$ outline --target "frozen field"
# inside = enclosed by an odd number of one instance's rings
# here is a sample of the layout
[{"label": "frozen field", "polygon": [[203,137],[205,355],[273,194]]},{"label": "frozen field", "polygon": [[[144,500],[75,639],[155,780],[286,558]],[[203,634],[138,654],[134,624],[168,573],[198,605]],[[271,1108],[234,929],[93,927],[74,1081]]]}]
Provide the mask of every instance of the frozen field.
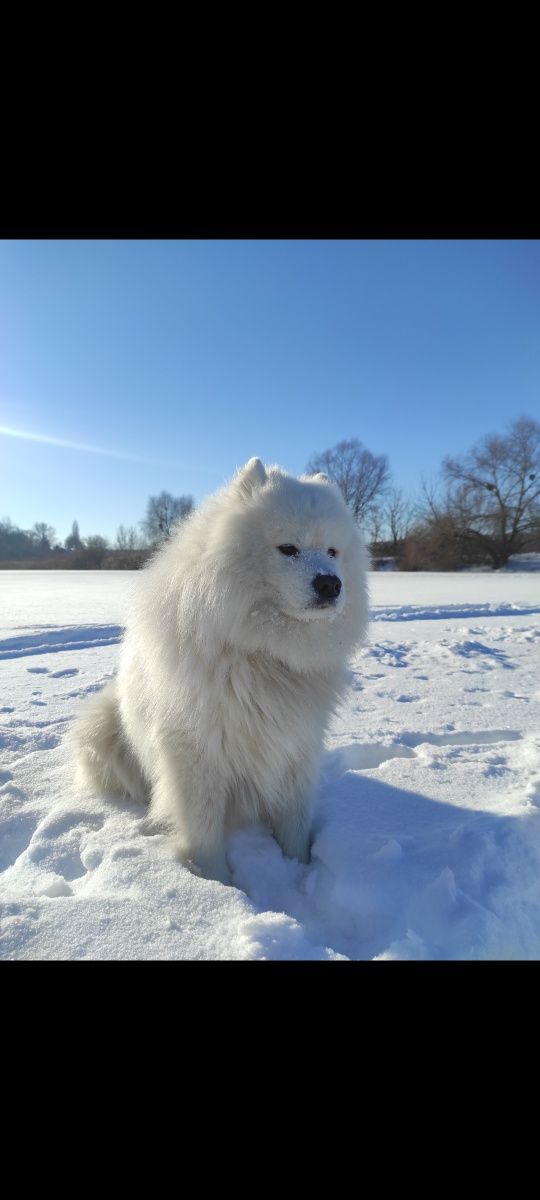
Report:
[{"label": "frozen field", "polygon": [[228,847],[236,888],[194,877],[174,860],[165,835],[145,832],[144,809],[76,794],[66,734],[85,697],[101,687],[116,669],[124,611],[138,575],[125,572],[0,572],[0,957],[10,959],[443,959],[540,958],[540,573],[371,574],[372,620],[369,643],[352,662],[349,691],[329,734],[316,809],[312,863],[307,868],[285,858],[263,827],[237,833]]}]

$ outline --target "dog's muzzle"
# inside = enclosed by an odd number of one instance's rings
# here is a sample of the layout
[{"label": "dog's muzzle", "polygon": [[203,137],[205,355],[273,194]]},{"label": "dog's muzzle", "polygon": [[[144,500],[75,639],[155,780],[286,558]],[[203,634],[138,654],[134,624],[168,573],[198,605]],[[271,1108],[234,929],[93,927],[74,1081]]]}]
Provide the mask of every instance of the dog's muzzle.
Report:
[{"label": "dog's muzzle", "polygon": [[326,604],[334,602],[338,597],[341,591],[342,585],[341,581],[335,574],[318,574],[312,581],[312,586],[317,596],[317,602]]}]

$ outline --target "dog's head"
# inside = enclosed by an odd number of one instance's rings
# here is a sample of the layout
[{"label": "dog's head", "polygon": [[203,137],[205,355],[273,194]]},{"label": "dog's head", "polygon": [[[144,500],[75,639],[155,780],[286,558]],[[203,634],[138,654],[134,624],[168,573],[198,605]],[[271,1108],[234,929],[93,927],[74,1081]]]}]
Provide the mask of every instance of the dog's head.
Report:
[{"label": "dog's head", "polygon": [[207,552],[217,567],[214,586],[221,590],[221,619],[230,627],[232,640],[248,648],[266,648],[277,657],[305,666],[311,657],[314,666],[333,652],[342,658],[363,635],[367,621],[366,573],[367,554],[359,529],[337,486],[322,475],[294,478],[275,466],[267,468],[255,457],[239,471],[229,486],[215,498]]}]

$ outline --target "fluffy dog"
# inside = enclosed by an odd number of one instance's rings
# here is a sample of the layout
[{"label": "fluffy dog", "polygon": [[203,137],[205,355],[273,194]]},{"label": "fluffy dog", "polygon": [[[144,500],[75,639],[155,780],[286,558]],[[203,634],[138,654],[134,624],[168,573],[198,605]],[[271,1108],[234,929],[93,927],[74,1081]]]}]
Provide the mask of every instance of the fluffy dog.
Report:
[{"label": "fluffy dog", "polygon": [[230,883],[225,840],[232,829],[258,820],[267,824],[287,856],[309,861],[311,809],[325,727],[344,687],[346,660],[365,635],[368,616],[366,576],[368,555],[356,524],[337,487],[321,474],[297,479],[254,458],[224,487],[183,522],[139,576],[137,598],[127,625],[117,677],[89,704],[75,727],[76,752],[83,782],[95,789],[149,799],[151,815],[175,829],[181,856],[204,876]]}]

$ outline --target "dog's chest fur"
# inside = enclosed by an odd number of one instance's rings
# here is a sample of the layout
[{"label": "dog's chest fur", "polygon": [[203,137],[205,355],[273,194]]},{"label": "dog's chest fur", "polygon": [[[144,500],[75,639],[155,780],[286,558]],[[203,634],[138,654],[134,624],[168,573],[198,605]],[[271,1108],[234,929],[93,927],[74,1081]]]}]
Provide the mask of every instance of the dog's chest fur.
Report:
[{"label": "dog's chest fur", "polygon": [[[309,763],[316,767],[322,735],[335,703],[338,679],[318,674],[298,674],[277,660],[263,655],[241,655],[232,651],[223,651],[215,665],[206,695],[206,752],[226,769],[232,783],[249,793],[272,792],[282,794],[294,789],[297,776]],[[208,713],[208,694],[212,696],[211,709]],[[198,719],[193,712],[195,730]]]}]

